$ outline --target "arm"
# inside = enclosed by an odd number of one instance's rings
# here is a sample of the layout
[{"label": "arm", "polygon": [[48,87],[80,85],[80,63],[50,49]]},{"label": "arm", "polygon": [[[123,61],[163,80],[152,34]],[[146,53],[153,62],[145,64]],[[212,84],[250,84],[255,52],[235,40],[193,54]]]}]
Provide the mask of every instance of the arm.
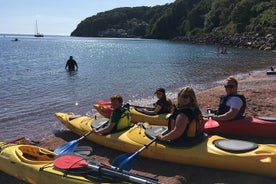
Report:
[{"label": "arm", "polygon": [[164,135],[157,135],[157,138],[160,140],[173,140],[178,138],[183,134],[187,127],[189,121],[187,116],[186,115],[181,113],[181,114],[178,115],[176,119],[175,126],[169,133],[163,136]]},{"label": "arm", "polygon": [[120,109],[119,111],[117,110],[113,110],[111,116],[109,120],[110,124],[105,128],[98,131],[95,133],[104,134],[110,133],[117,124],[121,118],[122,113],[121,113]]},{"label": "arm", "polygon": [[155,111],[150,111],[146,109],[142,109],[142,112],[149,115],[154,115],[158,114],[158,113],[162,108],[162,106],[158,105],[157,105],[155,109],[153,110]]},{"label": "arm", "polygon": [[229,111],[224,114],[216,116],[212,116],[211,115],[212,119],[217,120],[225,120],[225,121],[234,119],[238,113],[239,111],[238,109],[234,109],[232,107]]},{"label": "arm", "polygon": [[217,116],[213,116],[213,119],[216,120],[230,120],[234,119],[239,112],[241,107],[242,107],[243,103],[241,99],[238,97],[231,97],[233,98],[229,99],[229,102],[227,102],[230,107],[230,110],[227,112],[223,114]]}]

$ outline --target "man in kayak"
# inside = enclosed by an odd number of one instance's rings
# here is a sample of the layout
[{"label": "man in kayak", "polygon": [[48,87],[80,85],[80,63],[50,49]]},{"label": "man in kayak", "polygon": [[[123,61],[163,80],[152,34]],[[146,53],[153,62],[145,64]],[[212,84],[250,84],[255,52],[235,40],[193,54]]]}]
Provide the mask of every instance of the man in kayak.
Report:
[{"label": "man in kayak", "polygon": [[68,69],[68,71],[74,71],[78,69],[78,64],[77,63],[73,58],[73,56],[69,56],[71,57],[67,60],[66,66],[65,64],[65,69]]},{"label": "man in kayak", "polygon": [[155,104],[155,109],[152,111],[146,109],[142,109],[142,111],[141,112],[145,114],[152,115],[168,113],[170,113],[172,109],[172,101],[166,96],[165,89],[163,88],[158,88],[155,93],[158,99],[158,100]]},{"label": "man in kayak", "polygon": [[200,131],[200,127],[202,126],[203,119],[198,104],[194,90],[191,87],[187,86],[182,89],[178,94],[177,102],[176,107],[173,113],[169,119],[168,126],[168,133],[164,135],[157,135],[158,140],[167,141],[172,144],[180,144],[180,145],[189,143],[191,141],[196,139],[202,135]]},{"label": "man in kayak", "polygon": [[238,83],[237,79],[233,76],[229,76],[226,80],[224,87],[225,87],[226,95],[220,97],[220,101],[219,105],[218,110],[213,113],[215,114],[211,114],[208,116],[212,117],[215,120],[233,120],[243,118],[246,107],[246,100],[244,96],[237,93],[238,87]]},{"label": "man in kayak", "polygon": [[124,108],[123,105],[123,98],[118,94],[116,94],[111,97],[111,105],[113,109],[109,121],[109,125],[106,127],[97,131],[94,133],[105,134],[111,133],[128,128],[130,124],[130,118],[129,111]]}]

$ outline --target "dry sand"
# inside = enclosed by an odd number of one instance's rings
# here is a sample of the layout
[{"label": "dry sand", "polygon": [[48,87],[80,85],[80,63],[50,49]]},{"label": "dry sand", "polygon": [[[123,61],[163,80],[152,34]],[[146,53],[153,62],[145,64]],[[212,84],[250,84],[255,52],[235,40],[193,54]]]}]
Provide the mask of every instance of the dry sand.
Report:
[{"label": "dry sand", "polygon": [[[152,177],[157,177],[161,183],[168,183],[172,184],[185,183],[207,184],[216,183],[225,183],[229,184],[246,183],[255,184],[264,183],[269,184],[276,183],[276,179],[262,176],[244,173],[206,168],[183,165],[148,159],[140,157],[137,161],[132,172],[138,173]],[[246,115],[254,115],[276,117],[276,75],[267,76],[263,71],[237,77],[239,80],[239,93],[245,95],[247,100],[247,106]],[[222,84],[218,84],[218,86],[196,94],[202,110],[204,112],[209,104],[213,108],[217,107],[219,96],[225,93]],[[95,155],[91,156],[101,162],[113,162],[111,161],[123,152],[112,150],[85,140],[80,145],[88,145],[93,147]],[[78,138],[79,137],[69,131],[65,131],[52,136],[44,140],[40,143],[40,146],[50,149],[54,149],[68,141],[70,141]],[[0,173],[0,179],[1,183],[21,184],[25,182],[20,181],[1,172]],[[276,141],[271,139],[266,139],[254,138],[253,140],[257,142],[272,142],[276,144]]]}]

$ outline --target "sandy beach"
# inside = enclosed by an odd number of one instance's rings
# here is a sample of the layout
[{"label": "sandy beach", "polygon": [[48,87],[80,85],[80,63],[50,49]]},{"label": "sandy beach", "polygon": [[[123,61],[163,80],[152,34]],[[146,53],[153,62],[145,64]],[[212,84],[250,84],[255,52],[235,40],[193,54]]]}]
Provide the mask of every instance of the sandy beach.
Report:
[{"label": "sandy beach", "polygon": [[[263,183],[270,184],[275,183],[275,178],[271,178],[257,175],[250,174],[231,171],[206,168],[170,163],[139,157],[132,171],[133,172],[153,177],[157,177],[161,183],[168,183],[172,184],[185,183],[209,184],[214,183],[225,183],[230,184],[245,183],[256,184]],[[245,95],[247,102],[246,116],[267,116],[276,117],[276,75],[266,75],[265,71],[261,72],[257,72],[245,74],[237,77],[239,81],[239,93]],[[219,96],[225,93],[222,83],[218,83],[217,87],[213,88],[197,93],[197,97],[202,111],[205,111],[209,104],[213,109],[217,107],[219,100]],[[71,141],[80,137],[68,131],[64,131],[46,138],[40,142],[39,146],[41,146],[52,150],[68,141]],[[81,145],[88,145],[94,148],[94,155],[90,156],[101,162],[113,162],[111,161],[123,152],[112,150],[85,140],[81,142]],[[21,184],[25,182],[20,181],[1,172],[0,173],[0,179],[1,183],[6,183]],[[254,138],[255,142],[269,141],[276,144],[276,141],[267,139]]]}]

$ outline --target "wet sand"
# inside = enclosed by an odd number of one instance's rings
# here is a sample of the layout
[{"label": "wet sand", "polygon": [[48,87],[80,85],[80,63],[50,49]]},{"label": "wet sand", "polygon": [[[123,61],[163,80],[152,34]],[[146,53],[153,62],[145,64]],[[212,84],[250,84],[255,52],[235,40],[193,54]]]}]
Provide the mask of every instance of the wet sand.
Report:
[{"label": "wet sand", "polygon": [[[225,183],[230,184],[245,183],[256,184],[263,183],[270,184],[275,183],[275,178],[271,178],[257,175],[231,171],[206,168],[177,164],[139,157],[132,171],[133,172],[152,177],[157,177],[161,183],[168,183],[172,184],[185,183],[209,184],[214,183]],[[251,116],[267,116],[276,117],[276,75],[266,75],[265,72],[259,72],[253,73],[239,77],[239,93],[245,95],[247,100],[247,104],[246,115]],[[202,110],[204,112],[209,104],[213,108],[217,107],[219,100],[219,96],[225,93],[222,83],[215,87],[196,94]],[[109,149],[97,144],[85,140],[79,145],[88,145],[94,148],[94,155],[90,156],[101,162],[113,162],[111,161],[123,152]],[[39,145],[52,150],[68,141],[71,141],[80,137],[68,131],[63,131],[42,140]],[[17,184],[21,184],[25,182],[20,181],[1,172],[0,173],[0,179],[1,183],[10,184],[8,183]],[[253,138],[253,141],[261,143],[265,143],[267,142],[276,144],[276,140],[260,138]]]}]

